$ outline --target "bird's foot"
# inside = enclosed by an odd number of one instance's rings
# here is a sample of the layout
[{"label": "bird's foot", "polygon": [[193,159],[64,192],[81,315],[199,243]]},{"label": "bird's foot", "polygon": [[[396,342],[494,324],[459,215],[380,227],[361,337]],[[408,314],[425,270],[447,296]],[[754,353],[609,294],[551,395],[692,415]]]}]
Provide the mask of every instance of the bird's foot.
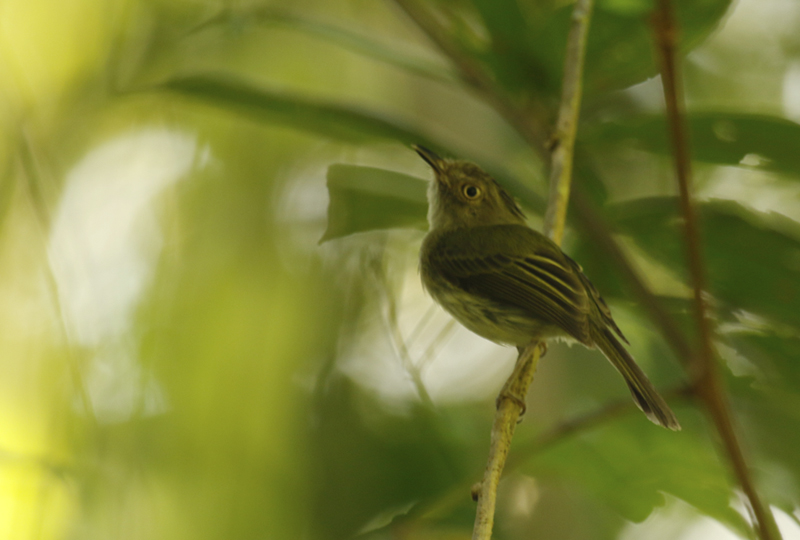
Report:
[{"label": "bird's foot", "polygon": [[513,402],[519,406],[521,410],[520,411],[517,423],[521,422],[527,410],[527,406],[524,397],[519,397],[521,396],[515,394],[504,387],[501,391],[496,400],[496,407],[498,410],[501,406],[504,400],[508,400]]}]

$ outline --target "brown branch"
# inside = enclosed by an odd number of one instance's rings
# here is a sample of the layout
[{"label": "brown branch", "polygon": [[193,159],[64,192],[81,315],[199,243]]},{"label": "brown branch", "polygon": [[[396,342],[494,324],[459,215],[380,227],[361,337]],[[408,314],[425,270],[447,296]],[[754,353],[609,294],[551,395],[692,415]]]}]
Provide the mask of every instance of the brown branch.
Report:
[{"label": "brown branch", "polygon": [[775,540],[781,537],[771,510],[761,499],[756,489],[736,434],[725,390],[722,382],[713,348],[711,323],[705,298],[705,271],[696,213],[690,191],[691,179],[691,169],[684,113],[684,101],[681,92],[680,72],[676,52],[677,31],[670,0],[658,0],[653,18],[671,141],[680,196],[680,205],[684,220],[684,229],[689,267],[694,293],[694,316],[699,332],[699,351],[693,358],[691,369],[696,378],[695,392],[703,402],[720,436],[723,448],[727,454],[739,483],[749,500],[756,518],[758,534],[764,540]]}]

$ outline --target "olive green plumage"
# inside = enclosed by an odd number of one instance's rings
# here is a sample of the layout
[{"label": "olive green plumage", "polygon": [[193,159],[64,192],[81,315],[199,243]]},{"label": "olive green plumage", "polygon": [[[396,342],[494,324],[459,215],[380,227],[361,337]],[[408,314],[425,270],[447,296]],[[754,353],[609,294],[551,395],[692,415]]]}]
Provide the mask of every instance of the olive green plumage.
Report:
[{"label": "olive green plumage", "polygon": [[598,347],[625,379],[636,403],[651,421],[673,430],[681,429],[676,417],[619,340],[627,341],[613,319],[609,308],[578,265],[548,238],[527,226],[522,211],[513,199],[486,173],[473,163],[441,158],[423,147],[415,146],[415,150],[434,168],[435,178],[428,189],[430,229],[423,242],[420,255],[420,268],[423,285],[435,300],[468,329],[496,343],[525,347],[532,341],[556,337],[572,338],[590,348]]}]

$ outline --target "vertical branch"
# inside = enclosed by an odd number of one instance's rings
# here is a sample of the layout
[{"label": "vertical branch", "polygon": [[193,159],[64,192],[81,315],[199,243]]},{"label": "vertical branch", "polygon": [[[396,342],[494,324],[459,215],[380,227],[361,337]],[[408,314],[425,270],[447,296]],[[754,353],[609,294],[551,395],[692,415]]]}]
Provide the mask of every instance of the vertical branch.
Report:
[{"label": "vertical branch", "polygon": [[[582,78],[587,37],[593,0],[577,0],[572,16],[567,42],[561,100],[551,160],[550,194],[545,219],[544,232],[559,245],[563,236],[570,190],[574,145],[580,109]],[[533,380],[542,349],[537,342],[533,342],[520,352],[515,369],[498,398],[498,406],[491,434],[490,451],[483,479],[477,491],[478,504],[473,532],[473,540],[487,540],[491,538],[496,504],[497,487],[507,458],[516,425],[523,411],[525,397]]]},{"label": "vertical branch", "polygon": [[704,294],[706,288],[704,265],[696,213],[690,193],[691,173],[680,76],[676,54],[677,29],[675,24],[670,0],[658,0],[654,16],[654,24],[670,134],[680,195],[680,204],[683,217],[688,261],[694,293],[694,316],[699,331],[700,347],[689,367],[696,377],[695,392],[705,405],[720,436],[723,448],[727,454],[737,479],[749,501],[757,521],[757,530],[762,540],[775,540],[781,537],[770,509],[759,497],[738,440],[713,350],[711,324]]},{"label": "vertical branch", "polygon": [[489,540],[492,533],[496,503],[497,488],[505,465],[514,433],[523,409],[523,403],[518,399],[510,399],[508,395],[525,397],[534,377],[542,349],[537,342],[533,342],[521,351],[514,370],[505,385],[497,401],[497,409],[491,433],[490,448],[483,480],[473,488],[473,498],[478,499],[472,540]]},{"label": "vertical branch", "polygon": [[551,161],[549,198],[544,221],[544,233],[560,245],[563,236],[570,191],[574,145],[578,123],[582,90],[582,78],[589,25],[593,0],[578,0],[573,11],[566,52],[560,107],[553,142]]}]

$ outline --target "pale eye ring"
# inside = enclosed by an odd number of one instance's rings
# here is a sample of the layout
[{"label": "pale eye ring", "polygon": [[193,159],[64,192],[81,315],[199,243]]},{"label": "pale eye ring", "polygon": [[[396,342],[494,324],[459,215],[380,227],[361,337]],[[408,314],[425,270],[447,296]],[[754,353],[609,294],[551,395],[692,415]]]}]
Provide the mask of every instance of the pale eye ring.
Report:
[{"label": "pale eye ring", "polygon": [[462,187],[462,193],[466,198],[470,200],[474,200],[481,196],[481,190],[478,186],[471,184],[464,184]]}]

